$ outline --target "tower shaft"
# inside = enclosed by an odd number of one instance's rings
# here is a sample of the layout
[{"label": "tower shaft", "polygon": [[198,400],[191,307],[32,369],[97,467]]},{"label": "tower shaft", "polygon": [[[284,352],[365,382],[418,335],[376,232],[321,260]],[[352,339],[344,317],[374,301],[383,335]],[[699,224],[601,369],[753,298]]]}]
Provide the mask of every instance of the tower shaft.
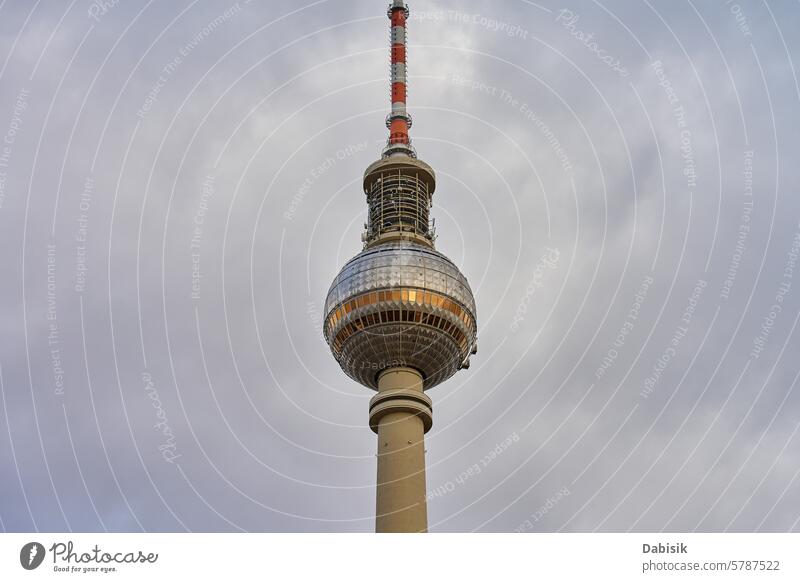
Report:
[{"label": "tower shaft", "polygon": [[370,425],[378,434],[376,514],[376,533],[402,532],[427,532],[427,522],[424,435],[431,426],[432,414],[430,400],[423,392],[423,379],[418,371],[408,368],[394,368],[381,373],[378,382],[378,393],[370,403]]}]

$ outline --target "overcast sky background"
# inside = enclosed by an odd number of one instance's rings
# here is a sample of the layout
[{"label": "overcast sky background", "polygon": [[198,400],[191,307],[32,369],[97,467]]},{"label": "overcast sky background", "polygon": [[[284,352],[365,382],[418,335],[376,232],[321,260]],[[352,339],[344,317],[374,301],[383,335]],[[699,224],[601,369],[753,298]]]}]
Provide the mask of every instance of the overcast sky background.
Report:
[{"label": "overcast sky background", "polygon": [[[0,327],[0,527],[7,531],[370,531],[374,528],[375,436],[367,426],[368,391],[342,374],[321,336],[322,306],[329,284],[343,264],[358,251],[366,207],[360,181],[364,168],[380,156],[389,104],[388,25],[385,0],[295,2],[121,1],[103,10],[85,0],[0,1]],[[439,248],[467,275],[477,298],[480,349],[469,368],[433,390],[434,426],[425,439],[431,531],[800,531],[800,411],[798,318],[800,309],[800,200],[798,196],[798,2],[655,1],[567,2],[417,0],[409,5],[409,96],[413,144],[439,176],[434,204]]]}]

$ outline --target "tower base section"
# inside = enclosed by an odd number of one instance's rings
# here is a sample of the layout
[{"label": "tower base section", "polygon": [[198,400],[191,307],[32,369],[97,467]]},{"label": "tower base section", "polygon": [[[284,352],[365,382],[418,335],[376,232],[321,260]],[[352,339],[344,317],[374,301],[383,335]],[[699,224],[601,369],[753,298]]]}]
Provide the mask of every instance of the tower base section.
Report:
[{"label": "tower base section", "polygon": [[378,392],[370,402],[370,426],[378,435],[376,519],[376,532],[427,532],[427,517],[424,442],[424,435],[432,426],[432,413],[431,400],[423,392],[423,378],[417,371],[409,368],[393,368],[382,373],[378,379]]}]

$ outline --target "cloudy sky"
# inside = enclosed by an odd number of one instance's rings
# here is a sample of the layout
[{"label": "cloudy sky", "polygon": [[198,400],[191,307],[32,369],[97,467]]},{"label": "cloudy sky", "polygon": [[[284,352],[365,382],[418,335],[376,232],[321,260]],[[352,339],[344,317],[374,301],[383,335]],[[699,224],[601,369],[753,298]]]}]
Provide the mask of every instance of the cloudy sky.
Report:
[{"label": "cloudy sky", "polygon": [[[0,527],[7,531],[370,531],[374,528],[375,436],[367,426],[368,391],[342,374],[321,336],[324,296],[339,268],[358,251],[366,207],[359,179],[384,145],[389,104],[386,0],[257,1],[0,1],[0,327]],[[569,2],[419,0],[409,4],[409,94],[413,144],[439,176],[434,205],[439,248],[467,275],[477,298],[480,349],[469,368],[433,390],[434,426],[425,439],[431,531],[800,531],[800,330],[800,174],[798,170],[798,2],[713,1]]]}]

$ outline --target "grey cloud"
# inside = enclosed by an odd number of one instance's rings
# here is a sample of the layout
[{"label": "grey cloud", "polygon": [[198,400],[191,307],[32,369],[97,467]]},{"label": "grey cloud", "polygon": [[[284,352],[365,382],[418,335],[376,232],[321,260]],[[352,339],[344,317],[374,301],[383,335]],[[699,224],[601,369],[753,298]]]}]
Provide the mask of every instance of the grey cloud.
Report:
[{"label": "grey cloud", "polygon": [[[440,177],[434,202],[439,248],[457,262],[477,292],[480,350],[472,366],[433,391],[435,423],[426,440],[430,523],[433,531],[722,531],[798,531],[797,363],[798,266],[785,278],[800,218],[796,194],[797,42],[788,31],[798,9],[791,5],[743,5],[749,36],[724,4],[610,3],[442,2],[411,4],[410,98],[415,146]],[[322,300],[335,273],[357,251],[365,207],[359,183],[364,168],[379,155],[388,105],[387,24],[382,3],[328,1],[305,9],[292,2],[221,4],[201,1],[149,6],[124,1],[94,22],[82,6],[39,9],[15,1],[2,7],[0,46],[8,62],[0,89],[0,140],[11,126],[20,89],[29,90],[6,170],[0,214],[4,277],[0,282],[4,414],[0,415],[0,518],[6,531],[238,531],[371,531],[374,510],[375,440],[366,423],[368,393],[341,373],[321,337]],[[682,128],[653,67],[657,59],[687,114]],[[573,32],[591,33],[597,49],[620,60],[630,74],[622,78]],[[668,352],[699,279],[707,283],[673,351]],[[752,213],[745,219],[745,153],[752,150]],[[634,320],[628,317],[644,278],[653,278]],[[665,353],[670,355],[646,399],[642,389]],[[581,17],[571,29],[555,20],[562,7]],[[537,274],[537,261],[554,248],[559,261]],[[85,284],[76,292],[79,257],[85,251]],[[55,358],[63,372],[64,394],[57,394]],[[690,159],[683,157],[681,130],[689,131]],[[691,161],[698,177],[690,189],[684,170]],[[54,265],[48,273],[48,245],[54,245]]]}]

